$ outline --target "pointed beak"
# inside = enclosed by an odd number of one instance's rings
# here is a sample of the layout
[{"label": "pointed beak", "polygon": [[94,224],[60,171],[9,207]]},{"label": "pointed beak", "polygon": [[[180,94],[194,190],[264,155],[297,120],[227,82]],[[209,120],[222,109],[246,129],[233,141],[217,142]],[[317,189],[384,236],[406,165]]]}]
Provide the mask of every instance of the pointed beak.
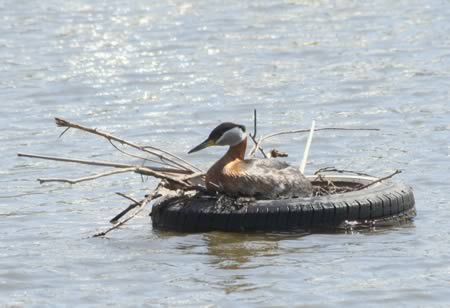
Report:
[{"label": "pointed beak", "polygon": [[212,140],[208,139],[206,140],[189,151],[188,154],[199,151],[205,148],[215,145],[215,142]]}]

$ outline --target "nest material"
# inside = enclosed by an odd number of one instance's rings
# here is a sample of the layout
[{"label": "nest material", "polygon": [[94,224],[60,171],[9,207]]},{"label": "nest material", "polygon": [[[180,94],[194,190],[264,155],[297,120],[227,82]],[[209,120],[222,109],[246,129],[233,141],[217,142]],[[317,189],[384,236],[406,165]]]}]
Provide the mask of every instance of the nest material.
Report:
[{"label": "nest material", "polygon": [[[217,199],[216,205],[220,208],[239,208],[252,203],[259,199],[252,197],[241,197],[231,196],[221,193],[207,192],[206,190],[200,191],[177,189],[173,189],[173,187],[165,186],[162,195],[169,196],[174,196],[191,199],[213,198]],[[340,181],[333,181],[320,175],[311,182],[313,187],[313,197],[340,194],[359,190],[365,186],[360,183],[352,183]],[[278,198],[278,200],[285,199],[287,198]]]},{"label": "nest material", "polygon": [[336,181],[332,181],[326,178],[319,175],[316,179],[312,181],[313,189],[313,196],[321,196],[345,193],[353,191],[359,190],[365,185],[358,183],[348,183]]}]

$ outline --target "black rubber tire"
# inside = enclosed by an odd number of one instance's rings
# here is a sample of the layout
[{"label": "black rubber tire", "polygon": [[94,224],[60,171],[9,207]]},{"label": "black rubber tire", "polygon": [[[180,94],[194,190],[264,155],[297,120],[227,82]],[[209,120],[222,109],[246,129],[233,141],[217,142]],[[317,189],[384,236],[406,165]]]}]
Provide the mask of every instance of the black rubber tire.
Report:
[{"label": "black rubber tire", "polygon": [[[187,232],[198,232],[219,230],[224,231],[277,231],[306,230],[336,227],[347,221],[356,221],[360,222],[377,220],[413,212],[415,202],[412,189],[404,184],[383,181],[358,191],[326,196],[277,200],[255,200],[239,206],[228,206],[218,205],[216,197],[182,198],[178,197],[162,198],[154,204],[151,215],[153,227],[157,229],[171,230]],[[358,176],[335,175],[326,177],[333,181],[366,184],[376,180],[376,178]]]}]

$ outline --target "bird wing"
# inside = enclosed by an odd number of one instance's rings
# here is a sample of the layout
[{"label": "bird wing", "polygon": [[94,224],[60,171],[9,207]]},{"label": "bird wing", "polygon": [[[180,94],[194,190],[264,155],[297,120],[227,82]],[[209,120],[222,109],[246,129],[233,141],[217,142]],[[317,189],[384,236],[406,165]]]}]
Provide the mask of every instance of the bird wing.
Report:
[{"label": "bird wing", "polygon": [[272,169],[281,170],[286,168],[291,167],[288,163],[278,160],[272,159],[246,159],[244,161],[246,169],[250,170],[255,169]]},{"label": "bird wing", "polygon": [[286,163],[278,160],[268,159],[251,159],[243,161],[244,165],[242,169],[242,173],[240,177],[241,185],[239,185],[240,194],[258,196],[265,198],[269,198],[288,197],[306,195],[310,193],[311,189],[311,185],[309,182],[297,168],[293,167]]}]

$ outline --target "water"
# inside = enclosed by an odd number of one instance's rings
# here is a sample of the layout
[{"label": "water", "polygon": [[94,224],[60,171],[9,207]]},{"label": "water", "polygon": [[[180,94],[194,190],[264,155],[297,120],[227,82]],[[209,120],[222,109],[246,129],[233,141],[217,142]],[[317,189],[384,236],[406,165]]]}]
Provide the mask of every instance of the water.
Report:
[{"label": "water", "polygon": [[[0,189],[0,306],[18,307],[67,306],[244,306],[357,306],[362,305],[447,306],[450,302],[449,148],[450,132],[449,76],[450,58],[450,4],[445,1],[210,1],[34,1],[2,0],[0,4],[0,97],[1,101],[0,142],[2,150]],[[260,133],[308,127],[314,118],[318,126],[377,127],[381,132],[322,132],[315,135],[306,173],[327,166],[356,170],[382,176],[400,168],[404,172],[394,180],[407,182],[414,188],[418,214],[412,224],[335,234],[177,234],[153,230],[146,212],[106,239],[88,237],[108,226],[108,220],[126,206],[126,202],[114,194],[118,191],[140,197],[157,184],[152,179],[142,182],[140,177],[124,174],[71,186],[58,183],[39,185],[37,177],[78,177],[104,170],[99,168],[19,158],[17,151],[91,159],[135,162],[114,151],[105,141],[71,130],[62,139],[51,118],[58,116],[105,130],[137,142],[156,145],[180,155],[206,169],[224,150],[217,148],[189,156],[185,152],[204,139],[211,129],[221,121],[231,120],[252,127],[252,109],[258,108]],[[300,135],[273,139],[265,145],[289,152],[288,162],[299,163],[307,137]]]}]

